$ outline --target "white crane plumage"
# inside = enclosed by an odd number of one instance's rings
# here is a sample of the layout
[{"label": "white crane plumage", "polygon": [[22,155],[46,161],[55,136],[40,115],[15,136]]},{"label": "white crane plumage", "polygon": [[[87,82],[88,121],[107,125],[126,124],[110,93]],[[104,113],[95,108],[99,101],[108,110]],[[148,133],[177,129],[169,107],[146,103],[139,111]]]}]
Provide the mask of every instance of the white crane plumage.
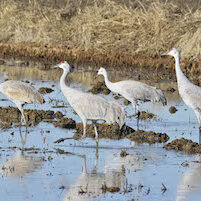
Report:
[{"label": "white crane plumage", "polygon": [[30,85],[30,84],[19,81],[9,80],[0,84],[0,92],[7,96],[12,102],[16,104],[22,115],[21,122],[24,122],[26,126],[26,118],[25,120],[23,105],[27,103],[37,103],[42,104],[45,102],[43,96],[34,88]]},{"label": "white crane plumage", "polygon": [[169,55],[174,57],[175,61],[175,68],[177,80],[178,87],[179,93],[185,104],[194,110],[195,113],[198,120],[199,126],[199,143],[201,143],[201,87],[198,86],[194,84],[185,76],[180,67],[180,53],[177,49],[173,48],[170,52],[162,54],[165,55]]},{"label": "white crane plumage", "polygon": [[134,114],[137,114],[137,103],[140,101],[144,102],[148,101],[157,102],[162,102],[163,105],[166,105],[167,102],[165,97],[161,89],[154,87],[148,85],[144,83],[132,80],[125,80],[117,82],[110,82],[110,80],[108,78],[108,74],[106,70],[102,67],[100,68],[99,68],[97,76],[98,75],[103,75],[105,80],[105,83],[108,89],[114,93],[122,95],[125,98],[131,102],[134,110]]},{"label": "white crane plumage", "polygon": [[63,93],[69,103],[81,119],[83,124],[83,137],[86,137],[86,130],[87,120],[91,120],[94,125],[95,135],[96,141],[98,141],[98,134],[96,125],[96,121],[99,120],[104,120],[109,124],[117,122],[120,128],[124,125],[125,121],[125,113],[123,108],[118,104],[114,102],[108,101],[103,98],[93,94],[84,92],[71,88],[67,86],[65,80],[71,69],[69,64],[65,61],[60,62],[56,67],[61,67],[59,68],[63,69],[63,73],[60,79],[60,86]]}]

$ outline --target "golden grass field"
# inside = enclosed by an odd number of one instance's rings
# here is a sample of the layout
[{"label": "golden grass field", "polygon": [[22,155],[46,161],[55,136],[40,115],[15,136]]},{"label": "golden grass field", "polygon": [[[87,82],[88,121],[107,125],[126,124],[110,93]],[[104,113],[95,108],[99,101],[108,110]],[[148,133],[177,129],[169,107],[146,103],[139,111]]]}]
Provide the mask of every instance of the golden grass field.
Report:
[{"label": "golden grass field", "polygon": [[[201,58],[201,9],[193,10],[189,8],[182,9],[177,5],[168,1],[164,2],[157,0],[150,0],[148,5],[142,1],[138,0],[137,5],[133,6],[126,5],[112,0],[105,0],[77,1],[76,5],[69,1],[61,7],[55,7],[41,4],[36,0],[30,0],[25,3],[22,1],[7,0],[0,3],[0,55],[7,55],[37,57],[43,59],[54,61],[65,59],[75,63],[85,63],[97,65],[107,65],[119,67],[125,66],[146,67],[146,66],[159,68],[168,66],[174,64],[170,58],[160,60],[160,54],[168,50],[173,47],[180,49],[182,54],[182,60],[190,71],[199,71],[196,66],[200,64]],[[86,3],[85,7],[82,2]]]}]

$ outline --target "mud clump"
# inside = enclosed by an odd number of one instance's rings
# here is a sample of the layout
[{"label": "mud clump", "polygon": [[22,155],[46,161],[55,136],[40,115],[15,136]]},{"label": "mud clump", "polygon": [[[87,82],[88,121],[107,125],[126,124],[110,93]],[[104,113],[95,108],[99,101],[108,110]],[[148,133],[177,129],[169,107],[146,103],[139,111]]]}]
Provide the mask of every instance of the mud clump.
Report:
[{"label": "mud clump", "polygon": [[151,144],[156,143],[164,143],[168,141],[169,140],[169,136],[167,134],[163,133],[156,133],[152,131],[148,131],[138,130],[128,135],[127,138],[128,138],[132,141],[135,141],[141,143],[147,143]]},{"label": "mud clump", "polygon": [[[34,126],[41,122],[44,119],[48,119],[61,118],[61,116],[65,116],[60,112],[56,112],[49,110],[48,111],[38,110],[25,109],[24,112],[27,124],[27,126]],[[21,121],[21,114],[18,108],[12,107],[0,107],[0,121],[1,121],[0,125],[2,129],[4,129],[12,127],[12,124],[15,123],[20,123]]]},{"label": "mud clump", "polygon": [[116,186],[109,187],[105,184],[103,184],[101,188],[103,193],[109,192],[114,193],[115,192],[119,192],[120,190],[120,188],[118,187],[114,187]]},{"label": "mud clump", "polygon": [[114,99],[118,100],[120,97],[116,95],[115,97],[114,95]]},{"label": "mud clump", "polygon": [[139,119],[142,120],[149,119],[153,119],[157,117],[152,113],[148,113],[144,111],[141,111],[139,114]]},{"label": "mud clump", "polygon": [[124,105],[129,105],[131,102],[129,100],[125,99],[124,100]]},{"label": "mud clump", "polygon": [[54,121],[51,123],[53,123],[55,127],[65,128],[70,129],[72,129],[76,128],[76,123],[73,119],[67,118],[62,118],[58,121]]},{"label": "mud clump", "polygon": [[12,122],[0,122],[0,127],[3,129],[8,129],[12,127]]},{"label": "mud clump", "polygon": [[199,143],[194,142],[191,140],[186,139],[184,138],[180,138],[182,139],[178,139],[174,140],[171,142],[165,145],[164,148],[168,150],[182,151],[187,153],[196,154],[198,153],[199,155],[201,152],[201,145],[197,144]]},{"label": "mud clump", "polygon": [[172,114],[176,113],[177,110],[176,107],[172,106],[169,108],[169,112]]},{"label": "mud clump", "polygon": [[93,85],[92,89],[88,90],[90,92],[94,94],[97,94],[102,93],[106,95],[107,95],[111,92],[107,87],[105,84],[105,82],[97,82],[97,83]]},{"label": "mud clump", "polygon": [[45,94],[53,92],[54,90],[50,88],[44,87],[40,87],[42,88],[39,88],[38,92],[42,94]]},{"label": "mud clump", "polygon": [[[100,139],[101,138],[106,138],[115,139],[117,140],[123,138],[129,134],[135,131],[134,130],[134,129],[125,125],[120,129],[118,124],[116,123],[114,124],[109,124],[111,125],[105,124],[97,124],[97,131]],[[83,127],[82,123],[77,123],[76,126],[76,133],[74,134],[74,138],[81,138],[83,135]],[[86,133],[87,137],[95,138],[95,135],[94,128],[93,124],[88,124],[86,128]]]},{"label": "mud clump", "polygon": [[126,155],[130,155],[125,151],[121,151],[120,155],[122,158],[128,156]]},{"label": "mud clump", "polygon": [[168,87],[166,90],[167,92],[172,93],[176,91],[173,87]]}]

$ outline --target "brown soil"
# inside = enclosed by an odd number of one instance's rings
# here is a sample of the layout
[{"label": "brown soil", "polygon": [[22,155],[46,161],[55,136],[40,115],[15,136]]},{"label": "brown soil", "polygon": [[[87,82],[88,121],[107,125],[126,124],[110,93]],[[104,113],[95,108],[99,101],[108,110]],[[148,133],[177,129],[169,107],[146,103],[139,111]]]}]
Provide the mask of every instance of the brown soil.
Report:
[{"label": "brown soil", "polygon": [[131,102],[128,100],[124,98],[124,105],[129,105]]},{"label": "brown soil", "polygon": [[73,119],[67,118],[63,118],[65,117],[62,118],[57,121],[52,121],[49,123],[53,123],[55,127],[65,128],[70,129],[75,129],[76,127],[76,123]]},{"label": "brown soil", "polygon": [[50,88],[44,87],[42,87],[38,89],[38,92],[42,94],[45,94],[53,92],[54,90]]},{"label": "brown soil", "polygon": [[141,111],[139,117],[140,120],[151,119],[153,119],[157,117],[152,113],[148,113],[144,111]]},{"label": "brown soil", "polygon": [[94,84],[92,88],[93,89],[91,89],[87,91],[94,93],[92,94],[97,94],[102,93],[106,95],[107,95],[111,92],[110,91],[105,84],[105,82],[98,82]]},{"label": "brown soil", "polygon": [[[49,119],[60,118],[64,115],[60,112],[56,112],[48,110],[49,111],[37,110],[25,109],[24,112],[25,112],[25,116],[27,123],[28,126],[34,126],[41,122],[44,119]],[[12,127],[12,124],[15,123],[20,123],[21,121],[21,115],[20,111],[16,108],[12,107],[0,107],[0,122],[1,122],[0,126],[4,129]]]},{"label": "brown soil", "polygon": [[114,193],[115,192],[119,192],[120,190],[120,188],[118,187],[112,186],[114,187],[109,187],[105,184],[103,184],[101,190],[102,188],[103,193],[109,192]]},{"label": "brown soil", "polygon": [[169,108],[169,112],[172,114],[176,113],[177,111],[176,107],[172,106]]},{"label": "brown soil", "polygon": [[[136,131],[129,127],[125,125],[124,125],[122,129],[120,131],[118,124],[106,125],[108,124],[97,124],[98,134],[99,134],[99,138],[104,138],[117,139],[115,140],[121,139],[126,137],[132,141],[136,141],[142,143],[151,143],[149,144],[156,143],[166,142],[169,140],[169,136],[166,134],[160,133],[156,133],[152,131],[148,131],[138,130]],[[74,134],[74,138],[78,139],[78,138],[82,137],[83,133],[83,127],[81,123],[77,123],[79,124],[76,124],[76,133]],[[87,126],[87,137],[95,138],[94,128],[92,124],[88,125]]]},{"label": "brown soil", "polygon": [[132,133],[127,136],[125,136],[131,140],[131,141],[135,141],[141,143],[148,143],[150,144],[155,143],[164,143],[168,141],[169,140],[169,136],[167,134],[163,133],[156,133],[152,131],[148,131],[138,130]]},{"label": "brown soil", "polygon": [[122,158],[128,156],[126,155],[130,155],[125,151],[121,151],[120,155]]},{"label": "brown soil", "polygon": [[[120,131],[119,126],[118,124],[110,124],[112,125],[104,124],[97,124],[97,129],[99,136],[99,138],[106,138],[115,139],[117,140],[123,138],[130,133],[132,133],[134,130],[131,128],[125,125],[124,125]],[[74,138],[81,138],[83,135],[83,127],[82,123],[77,123],[76,126],[76,133],[74,134]],[[95,136],[94,128],[93,124],[88,124],[87,126],[86,133],[87,137],[89,137],[94,138]]]},{"label": "brown soil", "polygon": [[182,139],[177,139],[172,141],[172,142],[169,143],[164,146],[165,149],[170,150],[182,151],[187,153],[196,154],[198,153],[199,155],[201,152],[201,145],[198,145],[200,144],[194,142],[191,140],[186,139],[184,138],[180,138]]},{"label": "brown soil", "polygon": [[166,92],[172,93],[176,91],[173,87],[168,87],[166,90]]}]

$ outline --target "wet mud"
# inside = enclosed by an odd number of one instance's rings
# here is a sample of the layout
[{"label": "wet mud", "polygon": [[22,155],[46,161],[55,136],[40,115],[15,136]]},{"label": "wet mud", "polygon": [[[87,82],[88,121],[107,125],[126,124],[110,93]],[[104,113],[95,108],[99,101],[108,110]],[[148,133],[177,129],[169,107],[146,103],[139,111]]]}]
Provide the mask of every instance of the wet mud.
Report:
[{"label": "wet mud", "polygon": [[169,93],[172,93],[176,91],[177,90],[172,87],[168,87],[165,91]]},{"label": "wet mud", "polygon": [[[48,111],[38,110],[25,109],[24,111],[26,120],[27,122],[27,126],[34,126],[36,125],[45,119],[47,119],[62,118],[64,115],[60,112],[56,112],[49,110]],[[12,107],[0,107],[0,125],[2,129],[6,129],[10,128],[16,123],[21,123],[21,114],[18,108]]]},{"label": "wet mud", "polygon": [[124,98],[124,105],[126,105],[126,106],[132,103],[128,100]]},{"label": "wet mud", "polygon": [[103,193],[109,192],[112,193],[119,192],[120,190],[120,188],[118,187],[113,186],[115,187],[109,187],[105,184],[103,184],[101,188]]},{"label": "wet mud", "polygon": [[107,87],[105,84],[105,82],[102,82],[98,81],[98,82],[94,84],[92,88],[89,90],[88,91],[94,94],[97,94],[102,93],[106,95],[107,95],[111,92]]},{"label": "wet mud", "polygon": [[[97,129],[99,136],[99,138],[106,138],[118,140],[123,138],[134,131],[135,130],[130,127],[125,125],[120,129],[118,124],[114,123],[116,124],[109,124],[111,125],[105,124],[97,124]],[[77,123],[76,126],[76,133],[74,134],[74,138],[81,138],[83,135],[83,127],[82,123]],[[93,124],[88,124],[86,129],[86,133],[87,137],[95,138],[95,135],[94,128]]]},{"label": "wet mud", "polygon": [[58,120],[59,121],[49,120],[46,122],[51,123],[56,127],[57,127],[69,129],[75,129],[76,127],[76,122],[72,119],[68,118],[64,118],[64,117]]},{"label": "wet mud", "polygon": [[151,144],[156,143],[164,143],[168,141],[169,140],[169,136],[167,134],[163,133],[156,133],[152,131],[136,130],[138,131],[135,131],[127,136],[126,137],[132,141],[135,141],[141,143],[147,143]]},{"label": "wet mud", "polygon": [[177,112],[177,110],[175,106],[171,106],[169,109],[169,111],[172,115],[173,114]]},{"label": "wet mud", "polygon": [[146,111],[141,111],[139,114],[139,118],[140,120],[144,120],[149,119],[150,120],[156,118],[156,115],[152,113],[144,112]]},{"label": "wet mud", "polygon": [[201,152],[201,145],[197,144],[199,143],[193,142],[192,140],[184,139],[186,138],[182,138],[180,139],[176,139],[169,143],[164,146],[165,149],[167,150],[171,150],[180,151],[192,154],[200,154]]},{"label": "wet mud", "polygon": [[130,155],[125,151],[121,151],[120,155],[122,158],[128,156],[126,155]]},{"label": "wet mud", "polygon": [[38,89],[38,92],[42,94],[45,94],[53,92],[54,90],[50,88],[46,87],[42,87]]},{"label": "wet mud", "polygon": [[[156,133],[152,131],[136,130],[136,131],[130,127],[125,125],[124,125],[122,129],[120,131],[118,124],[114,124],[110,125],[106,124],[97,124],[97,131],[98,129],[99,138],[104,138],[115,139],[117,140],[125,138],[125,137],[131,140],[132,141],[134,141],[142,143],[151,143],[149,144],[156,143],[164,143],[168,141],[169,140],[169,136],[167,134],[163,133]],[[81,123],[77,123],[79,124],[76,124],[76,133],[74,134],[74,138],[77,139],[82,137],[83,135],[83,127]],[[95,138],[95,134],[93,124],[89,124],[91,125],[87,125],[87,137]]]}]

